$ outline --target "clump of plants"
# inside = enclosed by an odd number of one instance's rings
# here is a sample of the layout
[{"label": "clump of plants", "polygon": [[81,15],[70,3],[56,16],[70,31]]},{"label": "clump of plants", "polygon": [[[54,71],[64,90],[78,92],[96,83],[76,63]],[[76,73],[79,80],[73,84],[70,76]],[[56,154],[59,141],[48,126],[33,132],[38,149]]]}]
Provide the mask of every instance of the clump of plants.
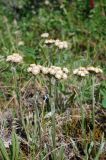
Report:
[{"label": "clump of plants", "polygon": [[[70,3],[66,2],[55,2],[52,6],[52,1],[47,1],[38,4],[42,5],[37,9],[37,13],[33,12],[32,14],[25,12],[26,16],[22,15],[18,20],[14,19],[12,15],[0,17],[0,26],[1,30],[0,35],[0,54],[1,52],[0,61],[0,135],[0,158],[6,160],[17,160],[21,159],[42,160],[56,160],[81,159],[100,160],[105,159],[106,132],[105,128],[106,112],[106,105],[105,101],[106,97],[106,87],[105,83],[106,79],[105,58],[104,54],[105,52],[105,37],[101,31],[102,26],[96,20],[93,22],[94,17],[96,17],[96,13],[101,14],[100,8],[102,7],[102,13],[104,14],[103,6],[99,7],[98,4],[104,3],[95,2],[95,5],[87,2],[85,3],[78,1]],[[26,0],[21,9],[23,10],[27,2]],[[3,15],[4,15],[3,9],[1,11]],[[104,15],[101,19],[103,20]],[[57,4],[58,10],[56,7]],[[98,28],[99,25],[100,31]]]}]

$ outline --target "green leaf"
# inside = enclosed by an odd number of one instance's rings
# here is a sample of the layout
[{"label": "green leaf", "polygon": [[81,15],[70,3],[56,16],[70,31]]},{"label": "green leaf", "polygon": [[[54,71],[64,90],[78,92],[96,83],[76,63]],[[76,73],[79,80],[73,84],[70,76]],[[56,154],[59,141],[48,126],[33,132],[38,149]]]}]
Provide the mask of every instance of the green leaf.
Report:
[{"label": "green leaf", "polygon": [[13,131],[12,136],[12,160],[16,159],[15,158],[15,151],[16,153],[15,146],[15,133]]},{"label": "green leaf", "polygon": [[102,105],[105,109],[106,108],[106,98],[102,100]]},{"label": "green leaf", "polygon": [[60,160],[64,160],[65,159],[64,156],[65,158],[64,154],[65,156],[64,151],[64,146],[61,146],[60,151],[59,149],[59,154],[58,159]]},{"label": "green leaf", "polygon": [[12,160],[18,160],[19,154],[19,144],[17,135],[13,132],[12,135]]},{"label": "green leaf", "polygon": [[101,95],[105,97],[106,97],[106,90],[104,89],[102,90],[100,90]]},{"label": "green leaf", "polygon": [[16,147],[16,155],[15,159],[18,160],[19,158],[20,146],[18,138],[16,134],[15,133],[15,137]]},{"label": "green leaf", "polygon": [[6,148],[2,140],[0,138],[0,151],[2,155],[3,159],[4,160],[10,160],[10,159],[7,152]]}]

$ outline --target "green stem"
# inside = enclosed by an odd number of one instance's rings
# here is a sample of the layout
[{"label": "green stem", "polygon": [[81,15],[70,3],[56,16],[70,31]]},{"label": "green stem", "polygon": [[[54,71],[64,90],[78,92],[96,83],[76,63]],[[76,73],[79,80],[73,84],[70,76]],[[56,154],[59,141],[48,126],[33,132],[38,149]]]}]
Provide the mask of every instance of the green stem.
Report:
[{"label": "green stem", "polygon": [[[52,125],[51,136],[52,136],[52,145],[53,145],[53,149],[55,149],[56,147],[55,99],[54,99],[55,98],[55,84],[53,85],[51,84],[51,96],[50,96],[51,113],[52,113],[52,117],[51,117],[51,125]],[[56,152],[53,153],[53,160],[56,160]],[[52,87],[52,86],[54,86]],[[56,83],[56,82],[55,82]]]},{"label": "green stem", "polygon": [[92,136],[94,142],[95,140],[95,98],[94,94],[95,90],[95,78],[96,77],[92,76],[92,119],[93,131]]},{"label": "green stem", "polygon": [[83,106],[82,102],[83,98],[82,91],[82,86],[84,82],[82,79],[81,81],[80,94],[81,94],[80,99],[81,113],[81,122],[82,120],[81,124],[82,132],[82,136],[84,147],[86,144],[86,135],[85,122],[85,115]]},{"label": "green stem", "polygon": [[55,85],[55,107],[57,110],[58,106],[58,80],[56,80]]}]

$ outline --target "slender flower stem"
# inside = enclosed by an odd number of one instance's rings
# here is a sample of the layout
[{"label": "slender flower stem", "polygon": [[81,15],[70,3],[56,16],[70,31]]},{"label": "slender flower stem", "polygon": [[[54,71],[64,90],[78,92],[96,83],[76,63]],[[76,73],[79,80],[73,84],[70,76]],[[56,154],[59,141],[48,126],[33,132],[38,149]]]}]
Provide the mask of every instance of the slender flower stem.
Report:
[{"label": "slender flower stem", "polygon": [[81,113],[81,118],[82,120],[81,124],[82,132],[82,136],[84,147],[86,144],[85,145],[86,142],[86,135],[85,122],[85,115],[83,106],[82,101],[83,97],[82,92],[82,86],[84,82],[85,81],[81,80],[80,93],[80,99]]},{"label": "slender flower stem", "polygon": [[[56,129],[55,116],[55,84],[53,86],[51,81],[51,94],[50,99],[51,111],[52,115],[51,120],[52,130],[51,131],[52,141],[53,149],[57,148],[56,147]],[[56,154],[54,151],[53,155],[53,159],[56,160]],[[57,82],[53,82],[55,83]]]},{"label": "slender flower stem", "polygon": [[94,94],[95,90],[95,78],[96,77],[92,76],[92,119],[93,131],[93,135],[92,136],[94,142],[95,140],[95,98]]},{"label": "slender flower stem", "polygon": [[49,80],[49,95],[51,98],[52,94],[52,87],[51,89],[52,83],[51,85],[52,81],[52,77],[50,75]]},{"label": "slender flower stem", "polygon": [[58,108],[58,80],[56,80],[55,85],[55,108]]}]

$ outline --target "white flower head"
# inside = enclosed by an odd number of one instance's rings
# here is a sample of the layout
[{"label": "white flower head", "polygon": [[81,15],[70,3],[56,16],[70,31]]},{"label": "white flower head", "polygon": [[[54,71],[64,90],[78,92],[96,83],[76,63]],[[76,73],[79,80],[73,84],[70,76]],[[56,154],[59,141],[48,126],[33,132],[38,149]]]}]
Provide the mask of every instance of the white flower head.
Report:
[{"label": "white flower head", "polygon": [[55,45],[60,49],[67,49],[68,48],[68,44],[67,41],[65,41],[55,40]]},{"label": "white flower head", "polygon": [[45,0],[44,4],[45,2],[45,5],[49,5],[51,3],[47,0]]},{"label": "white flower head", "polygon": [[30,64],[30,67],[35,67],[37,65],[35,64]]},{"label": "white flower head", "polygon": [[6,57],[8,58],[6,60],[7,62],[20,63],[23,61],[23,57],[17,53],[15,53]]},{"label": "white flower head", "polygon": [[45,44],[49,44],[47,45],[52,44],[56,41],[53,39],[47,39],[46,41],[45,39]]},{"label": "white flower head", "polygon": [[61,41],[58,39],[56,39],[55,42],[55,46],[58,46],[59,45]]},{"label": "white flower head", "polygon": [[27,72],[31,72],[32,71],[32,67],[28,67]]},{"label": "white flower head", "polygon": [[68,70],[68,69],[64,67],[63,69],[60,67],[55,66],[51,66],[49,71],[51,75],[54,75],[56,79],[60,80],[63,79],[65,80],[69,77],[67,75],[69,71]]},{"label": "white flower head", "polygon": [[87,76],[89,73],[86,68],[82,67],[79,68],[74,70],[73,73],[75,75],[77,75],[83,77]]},{"label": "white flower head", "polygon": [[29,72],[33,74],[33,75],[37,75],[37,74],[41,73],[45,75],[49,75],[47,76],[51,75],[57,79],[59,80],[62,79],[66,80],[67,79],[67,75],[68,71],[67,68],[63,68],[63,70],[61,67],[53,66],[49,67],[45,67],[40,65],[32,64],[30,64],[29,68],[26,70]]},{"label": "white flower head", "polygon": [[56,72],[55,77],[55,78],[59,80],[62,79],[62,75],[61,74],[57,74]]},{"label": "white flower head", "polygon": [[62,77],[65,81],[68,77],[66,73],[63,73]]},{"label": "white flower head", "polygon": [[54,68],[49,68],[49,74],[54,75],[55,75],[56,72]]},{"label": "white flower head", "polygon": [[59,67],[55,66],[54,68],[56,72],[61,71],[62,71],[61,67]]},{"label": "white flower head", "polygon": [[36,75],[40,73],[40,69],[39,65],[34,64],[30,64],[30,66],[27,70],[27,71],[33,73],[31,74]]},{"label": "white flower head", "polygon": [[87,67],[87,70],[90,72],[97,73],[95,74],[102,73],[103,73],[103,70],[97,67],[89,66],[91,67]]},{"label": "white flower head", "polygon": [[48,38],[49,37],[49,33],[44,33],[40,35],[42,36],[40,37],[44,38]]},{"label": "white flower head", "polygon": [[49,71],[48,67],[42,67],[41,70],[43,74],[48,74],[49,72]]},{"label": "white flower head", "polygon": [[41,65],[37,65],[41,71],[42,67]]},{"label": "white flower head", "polygon": [[24,44],[24,42],[23,41],[19,41],[18,44],[18,46],[23,46]]},{"label": "white flower head", "polygon": [[40,68],[36,66],[37,67],[33,67],[31,71],[33,75],[36,75],[40,73]]},{"label": "white flower head", "polygon": [[63,71],[64,73],[68,74],[69,72],[69,70],[65,67],[64,66]]},{"label": "white flower head", "polygon": [[62,75],[63,73],[63,71],[61,70],[57,70],[56,74]]}]

